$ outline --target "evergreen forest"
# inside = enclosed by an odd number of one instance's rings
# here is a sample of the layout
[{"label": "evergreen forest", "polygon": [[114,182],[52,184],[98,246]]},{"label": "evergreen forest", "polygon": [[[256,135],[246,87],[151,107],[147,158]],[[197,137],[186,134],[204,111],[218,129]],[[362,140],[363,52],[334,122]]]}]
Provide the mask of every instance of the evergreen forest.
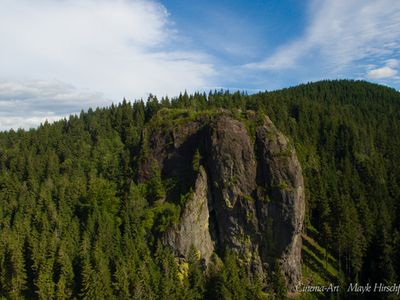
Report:
[{"label": "evergreen forest", "polygon": [[[284,299],[288,293],[278,265],[271,274],[266,285],[247,273],[234,252],[228,250],[222,255],[215,255],[206,272],[196,249],[192,249],[186,261],[177,260],[170,249],[161,243],[159,235],[179,218],[179,203],[156,205],[153,199],[165,194],[169,184],[156,173],[148,182],[138,182],[138,166],[143,150],[144,130],[161,109],[184,110],[190,115],[224,109],[236,114],[250,109],[259,115],[267,115],[294,146],[302,166],[305,183],[306,211],[303,239],[303,273],[305,283],[337,283],[345,288],[349,282],[393,284],[400,281],[400,93],[394,89],[362,81],[339,80],[310,83],[280,90],[249,95],[241,92],[217,91],[206,93],[182,94],[175,98],[149,96],[147,100],[126,101],[103,108],[94,108],[50,124],[46,122],[35,129],[0,132],[0,299]],[[325,298],[324,294],[313,294],[308,297]],[[335,294],[337,298],[352,297],[345,294]],[[387,293],[375,297],[391,297]]]}]

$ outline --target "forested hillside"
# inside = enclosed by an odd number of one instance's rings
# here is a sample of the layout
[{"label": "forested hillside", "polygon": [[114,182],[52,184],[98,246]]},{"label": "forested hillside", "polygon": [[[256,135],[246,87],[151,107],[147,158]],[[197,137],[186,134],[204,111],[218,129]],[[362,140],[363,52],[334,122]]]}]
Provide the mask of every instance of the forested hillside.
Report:
[{"label": "forested hillside", "polygon": [[296,150],[303,170],[306,200],[306,232],[327,250],[325,260],[333,256],[340,274],[335,280],[345,283],[350,281],[393,283],[400,279],[400,93],[392,89],[364,82],[348,81],[323,81],[277,91],[250,95],[217,91],[207,94],[182,95],[174,99],[149,97],[148,101],[128,102],[88,111],[51,124],[45,123],[36,129],[0,132],[0,297],[11,298],[66,299],[70,298],[99,299],[255,299],[273,295],[279,299],[286,293],[284,280],[277,264],[266,285],[246,272],[233,252],[214,257],[207,274],[194,248],[187,262],[178,262],[168,247],[162,246],[158,235],[179,218],[179,205],[155,205],[154,199],[168,192],[169,183],[156,172],[147,182],[139,182],[138,166],[144,151],[146,136],[143,131],[162,108],[184,109],[188,115],[206,111],[211,112],[223,108],[240,117],[242,113],[252,109],[257,116],[268,115],[277,127],[289,137]]}]

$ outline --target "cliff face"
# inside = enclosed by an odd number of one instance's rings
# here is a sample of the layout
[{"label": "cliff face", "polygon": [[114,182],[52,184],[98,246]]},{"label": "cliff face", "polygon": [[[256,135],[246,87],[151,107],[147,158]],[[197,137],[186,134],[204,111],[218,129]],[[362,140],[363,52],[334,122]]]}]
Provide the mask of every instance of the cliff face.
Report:
[{"label": "cliff face", "polygon": [[177,256],[185,257],[192,245],[199,251],[207,264],[212,253],[222,254],[227,248],[236,252],[251,272],[265,278],[273,262],[277,259],[286,277],[289,289],[293,287],[301,277],[301,233],[304,215],[304,195],[302,171],[295,152],[284,135],[278,131],[268,118],[257,122],[258,126],[253,126],[252,137],[244,124],[256,124],[252,114],[245,120],[239,121],[227,113],[222,112],[213,115],[197,117],[174,123],[173,126],[159,126],[147,131],[147,153],[139,168],[139,180],[145,180],[150,174],[151,164],[157,163],[164,181],[173,178],[176,185],[166,196],[166,201],[176,201],[181,194],[186,194],[188,199],[184,202],[179,223],[165,232],[162,238],[163,242],[172,247]]}]

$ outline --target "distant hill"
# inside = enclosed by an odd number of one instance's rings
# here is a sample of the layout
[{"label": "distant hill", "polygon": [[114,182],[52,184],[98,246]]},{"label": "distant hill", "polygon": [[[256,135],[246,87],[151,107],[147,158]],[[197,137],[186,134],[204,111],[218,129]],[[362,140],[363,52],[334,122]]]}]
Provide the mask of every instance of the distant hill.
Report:
[{"label": "distant hill", "polygon": [[[375,282],[388,284],[400,281],[400,93],[392,89],[367,82],[342,80],[316,82],[276,91],[250,95],[220,91],[160,99],[150,96],[147,102],[122,103],[85,112],[51,124],[45,123],[36,129],[0,132],[0,297],[10,298],[161,299],[260,299],[275,295],[278,300],[295,289],[295,283],[322,284],[337,283],[345,290],[349,282]],[[304,177],[305,215],[298,220],[292,209],[302,196],[294,196],[299,186],[299,176]],[[299,238],[302,227],[303,251],[287,261],[288,253],[301,247],[286,246]],[[328,297],[322,293],[311,293],[309,297]],[[205,196],[220,202],[201,201]],[[203,215],[215,221],[205,224]],[[263,128],[276,128],[271,132],[262,132]],[[300,278],[300,256],[303,270]],[[210,228],[197,228],[200,223]],[[298,159],[300,171],[294,167]],[[293,297],[305,295],[289,293]]]}]

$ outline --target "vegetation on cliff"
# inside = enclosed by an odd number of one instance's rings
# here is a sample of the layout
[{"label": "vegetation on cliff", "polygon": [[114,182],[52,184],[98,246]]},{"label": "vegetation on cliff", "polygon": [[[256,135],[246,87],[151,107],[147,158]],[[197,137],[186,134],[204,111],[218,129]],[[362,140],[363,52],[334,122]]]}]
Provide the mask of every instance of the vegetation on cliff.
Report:
[{"label": "vegetation on cliff", "polygon": [[[324,81],[278,91],[261,93],[249,96],[240,93],[218,92],[207,94],[182,95],[175,99],[149,97],[147,102],[128,102],[88,111],[51,124],[45,123],[37,129],[0,132],[0,297],[109,299],[115,298],[154,299],[200,299],[206,297],[220,299],[260,298],[264,296],[259,280],[246,273],[232,252],[212,258],[213,266],[206,275],[194,250],[187,262],[177,260],[169,248],[162,246],[158,238],[161,233],[177,222],[181,213],[181,203],[161,201],[174,183],[161,179],[160,170],[153,168],[148,181],[139,182],[139,164],[148,154],[149,132],[153,126],[183,126],[185,120],[216,113],[223,107],[239,119],[248,109],[260,116],[267,114],[278,128],[288,136],[298,155],[303,169],[306,194],[306,223],[311,237],[306,245],[308,255],[312,257],[312,249],[329,250],[317,260],[344,282],[352,281],[393,283],[400,278],[400,94],[392,89],[364,82],[344,81]],[[267,293],[283,293],[279,274],[272,274]],[[255,125],[246,124],[250,133],[254,132]],[[329,269],[333,266],[341,275]],[[276,183],[283,188],[285,183]],[[324,248],[319,249],[314,241]]]}]

